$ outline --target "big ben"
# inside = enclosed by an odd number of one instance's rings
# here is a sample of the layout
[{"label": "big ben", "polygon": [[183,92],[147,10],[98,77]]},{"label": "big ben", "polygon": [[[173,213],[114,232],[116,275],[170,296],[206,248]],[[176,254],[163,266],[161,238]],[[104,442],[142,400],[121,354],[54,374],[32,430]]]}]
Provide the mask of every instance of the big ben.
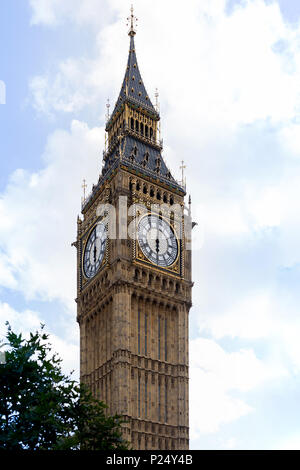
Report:
[{"label": "big ben", "polygon": [[130,41],[128,61],[122,86],[112,114],[108,116],[106,126],[107,146],[103,154],[103,167],[91,193],[82,203],[82,217],[78,217],[77,248],[77,319],[80,329],[80,380],[88,385],[94,396],[106,403],[110,414],[119,414],[124,417],[123,434],[133,449],[189,449],[188,366],[188,318],[191,305],[191,251],[188,245],[186,226],[190,218],[190,207],[185,206],[186,189],[183,183],[174,179],[162,156],[162,143],[159,133],[160,116],[158,107],[153,105],[146,90],[139,70],[135,46],[135,17],[131,11],[129,34]]}]

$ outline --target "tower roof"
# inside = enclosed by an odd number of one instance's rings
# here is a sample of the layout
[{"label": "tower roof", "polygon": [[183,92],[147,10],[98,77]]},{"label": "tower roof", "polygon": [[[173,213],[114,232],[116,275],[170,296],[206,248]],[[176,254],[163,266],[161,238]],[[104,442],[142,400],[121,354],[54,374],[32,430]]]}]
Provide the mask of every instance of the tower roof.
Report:
[{"label": "tower roof", "polygon": [[113,112],[107,124],[107,128],[108,128],[115,115],[121,108],[124,103],[128,102],[143,108],[151,114],[155,120],[159,120],[159,115],[152,103],[148,95],[140,73],[137,61],[134,38],[135,32],[131,29],[129,33],[130,37],[130,46],[128,60],[124,78],[120,93]]},{"label": "tower roof", "polygon": [[137,61],[134,38],[135,34],[134,24],[135,20],[132,7],[130,21],[131,25],[129,30],[130,46],[128,60],[122,87],[113,112],[107,121],[106,128],[108,135],[108,147],[103,153],[103,167],[97,184],[83,204],[83,209],[89,205],[106,179],[120,166],[133,174],[142,176],[155,183],[159,182],[164,186],[185,195],[185,188],[183,184],[175,180],[167,166],[162,155],[162,140],[157,138],[157,122],[147,125],[145,121],[140,122],[132,117],[128,118],[128,122],[123,118],[116,127],[114,125],[118,119],[118,114],[123,112],[126,103],[133,117],[133,111],[137,110],[140,115],[147,117],[152,121],[160,121],[160,115],[153,105],[148,95],[140,73]]}]

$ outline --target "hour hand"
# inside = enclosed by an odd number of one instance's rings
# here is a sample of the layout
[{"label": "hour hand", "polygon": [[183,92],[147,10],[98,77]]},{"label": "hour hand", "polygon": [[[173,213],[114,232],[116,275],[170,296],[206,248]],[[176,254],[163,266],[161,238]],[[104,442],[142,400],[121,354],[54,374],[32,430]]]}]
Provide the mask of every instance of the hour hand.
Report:
[{"label": "hour hand", "polygon": [[156,241],[156,251],[158,255],[159,252],[159,238],[157,238]]},{"label": "hour hand", "polygon": [[93,254],[94,258],[94,263],[96,263],[97,255],[97,248],[95,244],[94,246]]}]

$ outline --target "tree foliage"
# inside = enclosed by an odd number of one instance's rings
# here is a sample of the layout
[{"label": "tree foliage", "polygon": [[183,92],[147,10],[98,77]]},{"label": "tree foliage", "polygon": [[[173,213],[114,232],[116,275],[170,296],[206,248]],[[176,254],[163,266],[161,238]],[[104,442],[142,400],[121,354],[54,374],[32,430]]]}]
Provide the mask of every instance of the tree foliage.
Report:
[{"label": "tree foliage", "polygon": [[106,412],[106,405],[102,402],[93,398],[90,392],[83,384],[79,384],[69,376],[63,374],[61,368],[62,361],[57,354],[51,353],[51,347],[48,342],[48,336],[44,331],[44,325],[41,325],[41,330],[30,334],[29,339],[23,338],[22,334],[16,334],[7,323],[5,363],[0,364],[0,449],[13,450],[66,450],[70,449],[91,450],[102,450],[127,449],[127,443],[122,439],[121,428],[122,421],[119,416],[108,416]]}]

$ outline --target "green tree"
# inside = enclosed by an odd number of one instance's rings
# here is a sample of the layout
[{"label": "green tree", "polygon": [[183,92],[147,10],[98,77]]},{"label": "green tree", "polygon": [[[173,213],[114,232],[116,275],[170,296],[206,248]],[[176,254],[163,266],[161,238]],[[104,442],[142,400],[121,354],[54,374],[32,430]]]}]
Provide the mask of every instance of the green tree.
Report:
[{"label": "green tree", "polygon": [[27,449],[32,450],[56,450],[61,449],[100,450],[127,449],[127,443],[122,439],[121,428],[122,419],[118,416],[107,416],[105,412],[106,405],[102,402],[93,398],[88,389],[62,373],[61,366],[62,361],[57,354],[52,354],[47,335],[44,331],[44,325],[41,325],[41,330],[31,334],[28,340],[12,331],[11,327],[7,324],[5,363],[0,364],[0,449],[15,450]]}]

